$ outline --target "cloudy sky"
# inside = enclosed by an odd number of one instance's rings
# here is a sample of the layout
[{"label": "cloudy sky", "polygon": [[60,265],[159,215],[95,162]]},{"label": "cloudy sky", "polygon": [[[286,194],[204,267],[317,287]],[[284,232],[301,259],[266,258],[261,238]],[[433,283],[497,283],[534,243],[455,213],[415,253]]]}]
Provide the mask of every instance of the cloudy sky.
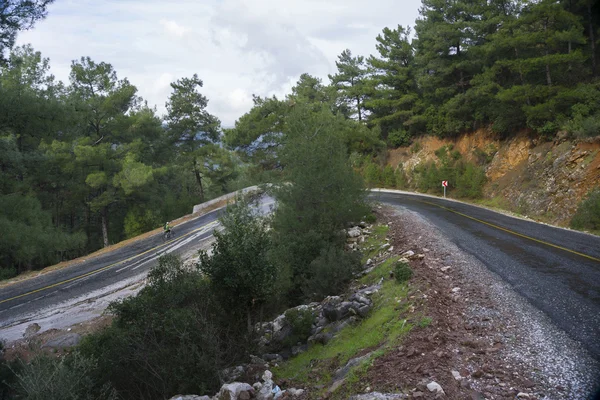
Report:
[{"label": "cloudy sky", "polygon": [[375,37],[385,26],[414,25],[421,0],[181,0],[175,1],[153,0],[57,0],[50,6],[48,18],[38,23],[34,29],[20,34],[18,44],[30,43],[46,57],[51,58],[52,72],[60,79],[67,82],[71,61],[89,55],[93,60],[109,62],[114,66],[120,78],[127,77],[139,90],[139,94],[162,113],[170,91],[169,83],[179,78],[197,73],[204,82],[203,92],[209,99],[209,111],[220,118],[224,126],[232,126],[236,119],[252,107],[252,94],[281,96],[288,93],[300,74],[306,72],[328,81],[327,74],[335,72],[335,60],[344,49],[349,48],[353,53],[367,56],[375,52]]}]

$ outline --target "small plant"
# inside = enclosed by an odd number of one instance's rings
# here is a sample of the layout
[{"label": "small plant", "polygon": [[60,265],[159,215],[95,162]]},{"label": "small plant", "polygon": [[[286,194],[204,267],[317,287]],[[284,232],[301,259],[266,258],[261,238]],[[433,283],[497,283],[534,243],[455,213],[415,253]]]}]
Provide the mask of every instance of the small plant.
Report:
[{"label": "small plant", "polygon": [[571,226],[576,229],[587,229],[593,231],[600,231],[600,188],[591,191],[579,205],[576,213],[571,221]]},{"label": "small plant", "polygon": [[422,150],[423,147],[421,143],[420,142],[416,142],[411,146],[410,151],[411,149],[411,153],[415,154]]},{"label": "small plant", "polygon": [[407,281],[412,277],[413,273],[412,269],[410,267],[407,263],[403,262],[398,262],[395,267],[394,271],[394,275],[398,283],[403,283]]},{"label": "small plant", "polygon": [[311,333],[312,325],[314,321],[314,316],[310,309],[299,309],[297,308],[286,311],[285,318],[290,325],[293,333],[284,340],[284,345],[290,347],[295,345],[299,342],[304,343]]},{"label": "small plant", "polygon": [[372,224],[376,222],[376,217],[373,213],[369,213],[364,217],[364,221],[369,224]]},{"label": "small plant", "polygon": [[418,324],[419,327],[424,328],[428,326],[432,323],[433,319],[430,317],[426,316],[421,319]]}]

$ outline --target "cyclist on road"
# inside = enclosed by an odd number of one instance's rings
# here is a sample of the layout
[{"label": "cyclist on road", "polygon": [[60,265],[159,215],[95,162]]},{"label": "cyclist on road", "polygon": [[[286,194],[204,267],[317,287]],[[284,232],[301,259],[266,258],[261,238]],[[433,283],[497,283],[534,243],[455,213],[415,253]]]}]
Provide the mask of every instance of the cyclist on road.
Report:
[{"label": "cyclist on road", "polygon": [[169,222],[166,222],[164,226],[164,233],[165,235],[169,235],[171,232],[171,228],[169,224]]}]

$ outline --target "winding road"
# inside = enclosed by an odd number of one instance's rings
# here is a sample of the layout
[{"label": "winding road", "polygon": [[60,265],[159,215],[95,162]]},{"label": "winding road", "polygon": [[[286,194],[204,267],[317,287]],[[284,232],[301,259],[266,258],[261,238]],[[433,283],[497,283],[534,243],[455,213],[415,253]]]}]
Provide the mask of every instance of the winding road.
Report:
[{"label": "winding road", "polygon": [[495,212],[481,207],[439,198],[389,191],[371,193],[371,199],[387,204],[406,208],[419,214],[430,222],[462,250],[474,256],[512,286],[514,290],[547,315],[560,328],[585,347],[595,359],[600,360],[600,237],[583,233],[545,225]]},{"label": "winding road", "polygon": [[[508,216],[484,208],[434,197],[390,191],[375,191],[369,196],[375,201],[405,208],[418,213],[429,221],[460,248],[473,255],[512,286],[516,291],[549,316],[555,324],[584,346],[596,359],[600,360],[600,237],[558,228]],[[201,241],[208,241],[217,225],[218,210],[176,226],[176,237],[164,244],[160,235],[141,240],[113,251],[60,270],[47,273],[0,289],[0,340],[6,329],[42,309],[49,309],[74,298],[85,298],[86,295],[147,272],[161,254],[168,253],[181,253]],[[272,200],[265,199],[261,207],[267,207]]]}]

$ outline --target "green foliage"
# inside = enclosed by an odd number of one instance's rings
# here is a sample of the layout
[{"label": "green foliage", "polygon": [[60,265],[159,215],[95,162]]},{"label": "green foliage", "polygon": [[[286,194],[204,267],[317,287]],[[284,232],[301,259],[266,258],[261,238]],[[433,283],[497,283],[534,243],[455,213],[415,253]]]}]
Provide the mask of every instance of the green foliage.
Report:
[{"label": "green foliage", "polygon": [[399,283],[403,283],[407,281],[412,277],[413,273],[412,269],[410,267],[407,263],[403,262],[397,262],[395,267],[394,270],[394,276],[397,282]]},{"label": "green foliage", "polygon": [[30,400],[102,400],[117,399],[116,392],[108,385],[98,387],[94,379],[98,364],[92,359],[75,352],[63,358],[57,358],[42,354],[36,356],[31,362],[22,364],[20,371],[16,373],[16,381],[14,385],[18,394],[18,398]]},{"label": "green foliage", "polygon": [[77,255],[85,242],[85,234],[68,234],[53,226],[50,213],[42,210],[40,202],[36,198],[14,194],[0,196],[0,230],[2,234],[0,238],[0,276],[7,278],[14,274],[15,270],[20,271],[30,269],[32,265],[41,264],[47,264],[59,261],[64,257]]},{"label": "green foliage", "polygon": [[388,136],[388,144],[392,147],[403,147],[408,146],[412,143],[412,138],[409,133],[405,130],[395,130],[390,132]]},{"label": "green foliage", "polygon": [[364,168],[363,174],[366,185],[371,188],[379,186],[382,181],[382,172],[380,167],[371,161],[369,161]]},{"label": "green foliage", "polygon": [[332,247],[343,248],[345,238],[339,233],[349,221],[358,221],[365,213],[364,193],[360,177],[355,174],[348,162],[347,153],[341,133],[347,125],[341,116],[336,116],[324,107],[315,112],[312,107],[298,104],[288,117],[285,135],[285,145],[279,154],[284,168],[284,178],[287,183],[276,188],[275,193],[278,202],[273,221],[276,262],[283,267],[292,278],[294,286],[289,288],[290,298],[294,302],[303,297],[301,288],[314,278],[311,263]]},{"label": "green foliage", "polygon": [[47,7],[55,0],[39,0],[35,1],[23,0],[5,0],[0,7],[0,63],[4,61],[5,51],[13,47],[16,40],[17,34],[20,31],[32,28],[36,22],[45,18],[47,14]]},{"label": "green foliage", "polygon": [[600,189],[594,189],[588,193],[588,194],[580,203],[576,212],[571,221],[571,226],[576,229],[595,231],[600,231]]},{"label": "green foliage", "polygon": [[229,205],[224,213],[220,218],[221,223],[224,228],[223,232],[214,232],[215,242],[212,247],[212,255],[200,250],[199,270],[209,278],[211,289],[229,314],[242,319],[246,318],[248,330],[252,332],[253,320],[262,308],[276,293],[275,288],[278,272],[276,267],[268,256],[272,245],[271,237],[267,230],[267,220],[263,217],[258,216],[247,201],[239,198],[234,205]]},{"label": "green foliage", "polygon": [[411,147],[410,149],[411,153],[415,154],[422,150],[423,146],[422,146],[421,142],[415,142]]},{"label": "green foliage", "polygon": [[332,245],[328,248],[322,250],[320,255],[310,263],[308,270],[309,279],[307,279],[303,289],[305,297],[312,300],[319,300],[329,295],[337,293],[341,293],[346,286],[360,267],[360,255],[354,253],[350,253]]},{"label": "green foliage", "polygon": [[284,347],[291,347],[297,345],[297,343],[305,343],[308,338],[311,334],[312,327],[315,317],[310,309],[293,308],[285,312],[285,320],[290,325],[292,332],[285,340]]},{"label": "green foliage", "polygon": [[200,272],[188,269],[174,256],[168,255],[159,259],[159,265],[149,272],[149,284],[136,296],[111,304],[109,310],[114,316],[114,321],[108,329],[84,338],[79,350],[84,357],[98,360],[96,378],[98,384],[111,384],[122,399],[156,398],[169,398],[178,393],[193,393],[202,394],[215,393],[220,385],[219,370],[243,360],[247,344],[244,333],[244,323],[230,316],[211,292],[209,283]]}]

